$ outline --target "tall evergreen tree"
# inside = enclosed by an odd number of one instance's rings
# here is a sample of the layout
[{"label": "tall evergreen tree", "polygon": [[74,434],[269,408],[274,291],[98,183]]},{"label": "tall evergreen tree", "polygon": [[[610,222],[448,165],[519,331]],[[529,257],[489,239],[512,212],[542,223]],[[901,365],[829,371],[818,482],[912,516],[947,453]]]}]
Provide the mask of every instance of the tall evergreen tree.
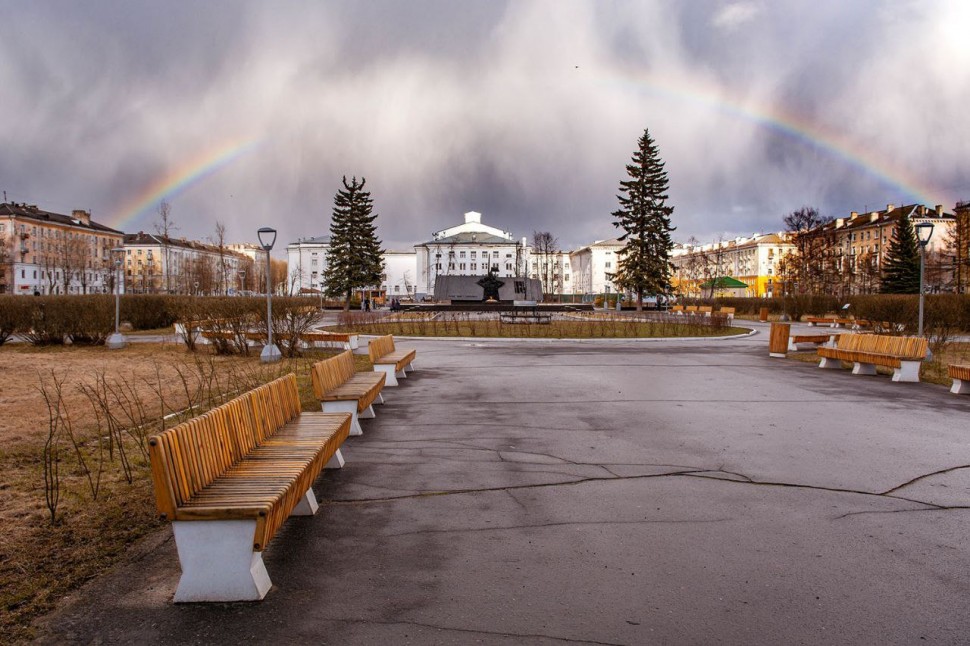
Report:
[{"label": "tall evergreen tree", "polygon": [[372,214],[373,203],[369,192],[364,190],[366,180],[362,177],[359,183],[354,176],[349,184],[344,176],[342,180],[343,187],[335,195],[330,229],[331,239],[327,259],[327,266],[322,275],[328,297],[344,297],[344,311],[348,310],[353,291],[380,284],[383,271],[381,241],[377,238],[375,222],[378,214]]},{"label": "tall evergreen tree", "polygon": [[626,169],[629,180],[620,181],[619,209],[612,213],[615,226],[624,232],[618,239],[627,243],[619,253],[618,269],[612,278],[619,288],[631,290],[637,297],[637,311],[642,310],[643,294],[669,294],[671,270],[669,256],[672,246],[670,217],[675,208],[666,205],[668,185],[668,178],[656,144],[646,129],[638,141],[638,147]]},{"label": "tall evergreen tree", "polygon": [[883,272],[881,289],[882,293],[903,294],[915,294],[919,292],[920,259],[919,246],[914,229],[908,215],[904,214],[900,219],[892,234]]}]

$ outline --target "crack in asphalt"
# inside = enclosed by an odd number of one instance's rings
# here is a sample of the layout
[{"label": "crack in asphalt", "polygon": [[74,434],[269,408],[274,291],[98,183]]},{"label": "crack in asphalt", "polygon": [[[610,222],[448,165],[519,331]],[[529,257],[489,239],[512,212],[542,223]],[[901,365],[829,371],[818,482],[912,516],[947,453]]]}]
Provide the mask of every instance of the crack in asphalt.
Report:
[{"label": "crack in asphalt", "polygon": [[970,465],[961,465],[939,470],[918,476],[904,483],[883,492],[882,495],[887,495],[927,478],[959,470],[970,468]]},{"label": "crack in asphalt", "polygon": [[332,622],[371,625],[382,625],[387,626],[406,625],[442,631],[448,631],[458,633],[506,637],[514,639],[545,639],[558,642],[580,644],[589,644],[595,646],[624,646],[624,643],[608,642],[576,638],[570,638],[538,633],[521,633],[498,631],[492,631],[468,628],[452,627],[410,620],[386,620],[338,618],[324,619]]},{"label": "crack in asphalt", "polygon": [[[925,506],[929,510],[957,510],[970,508],[970,505],[943,505],[898,495],[892,493],[918,480],[935,475],[970,467],[970,466],[953,467],[919,477],[884,492],[876,492],[857,489],[819,485],[810,485],[798,483],[755,480],[745,474],[718,469],[691,468],[665,473],[624,476],[596,476],[582,477],[563,482],[538,483],[489,487],[454,489],[422,492],[411,494],[373,498],[341,499],[329,499],[330,503],[349,505],[390,502],[405,499],[497,492],[509,492],[518,490],[573,486],[596,482],[610,482],[675,477],[690,477],[736,484],[740,485],[811,490],[832,493],[858,495],[870,497],[888,498]],[[557,472],[553,472],[559,475],[573,475]],[[844,514],[841,518],[853,514]]]},{"label": "crack in asphalt", "polygon": [[711,519],[648,519],[632,521],[613,521],[609,520],[587,521],[568,521],[541,523],[466,528],[416,530],[412,531],[388,534],[381,534],[382,538],[388,538],[415,535],[461,533],[474,533],[523,529],[580,526],[635,525],[660,524],[704,524],[725,522],[733,519],[730,518],[715,518]]}]

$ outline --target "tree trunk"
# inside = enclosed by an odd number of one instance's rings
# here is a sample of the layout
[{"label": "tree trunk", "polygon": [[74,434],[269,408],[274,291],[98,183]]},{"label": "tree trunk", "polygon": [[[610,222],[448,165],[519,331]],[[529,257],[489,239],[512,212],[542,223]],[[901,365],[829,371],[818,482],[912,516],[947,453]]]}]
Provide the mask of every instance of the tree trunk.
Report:
[{"label": "tree trunk", "polygon": [[642,312],[643,308],[643,292],[638,289],[637,296],[637,301],[636,312]]}]

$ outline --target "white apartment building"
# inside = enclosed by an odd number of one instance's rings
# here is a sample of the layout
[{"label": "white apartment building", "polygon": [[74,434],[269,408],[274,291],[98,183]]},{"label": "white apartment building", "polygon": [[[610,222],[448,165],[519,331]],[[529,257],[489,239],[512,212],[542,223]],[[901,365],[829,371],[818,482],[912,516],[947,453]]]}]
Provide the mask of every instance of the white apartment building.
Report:
[{"label": "white apartment building", "polygon": [[330,246],[330,239],[327,235],[314,237],[300,238],[294,243],[287,244],[287,265],[289,273],[287,290],[290,295],[313,293],[319,293],[324,289],[323,276],[327,265]]},{"label": "white apartment building", "polygon": [[111,290],[113,265],[110,251],[121,246],[123,233],[107,227],[91,220],[91,214],[83,210],[74,210],[70,216],[43,210],[34,205],[10,203],[1,203],[0,208],[0,293],[25,294],[83,294],[106,293]]},{"label": "white apartment building", "polygon": [[528,253],[527,265],[529,278],[538,279],[541,283],[543,294],[548,298],[554,298],[558,295],[574,293],[575,282],[573,278],[570,252],[563,251],[541,252],[531,249]]},{"label": "white apartment building", "polygon": [[471,211],[464,214],[464,223],[435,232],[431,240],[415,245],[417,267],[416,272],[419,297],[434,293],[435,280],[440,275],[485,275],[493,267],[499,277],[522,276],[525,272],[528,250],[525,238],[518,242],[511,233],[481,223],[481,213]]},{"label": "white apartment building", "polygon": [[612,280],[611,276],[616,273],[618,266],[618,254],[626,244],[616,239],[598,241],[569,253],[570,279],[571,289],[565,289],[566,293],[592,297],[597,294],[616,293],[617,290]]},{"label": "white apartment building", "polygon": [[400,299],[407,298],[414,299],[417,288],[416,278],[417,274],[417,255],[415,251],[386,251],[383,257],[384,265],[384,273],[381,287],[388,299],[393,298]]}]

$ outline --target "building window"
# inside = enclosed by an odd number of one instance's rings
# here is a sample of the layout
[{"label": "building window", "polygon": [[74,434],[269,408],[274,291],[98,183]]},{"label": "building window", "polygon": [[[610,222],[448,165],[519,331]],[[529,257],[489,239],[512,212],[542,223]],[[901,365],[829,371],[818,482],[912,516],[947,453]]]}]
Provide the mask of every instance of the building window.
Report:
[{"label": "building window", "polygon": [[[477,263],[471,263],[471,267],[469,268],[473,271],[476,271],[477,269]],[[474,255],[474,252],[473,253]]]},{"label": "building window", "polygon": [[470,254],[470,259],[474,260],[476,257],[477,252],[475,251],[471,251]]},{"label": "building window", "polygon": [[610,269],[612,263],[608,261],[606,262],[605,263],[605,267],[606,269]]},{"label": "building window", "polygon": [[512,269],[512,263],[506,263],[505,267],[507,271],[511,271]]},{"label": "building window", "polygon": [[466,252],[464,251],[460,251],[459,253],[459,257],[461,258],[465,258],[466,256]]},{"label": "building window", "polygon": [[463,271],[466,269],[466,263],[460,263],[459,265],[459,269]]}]

